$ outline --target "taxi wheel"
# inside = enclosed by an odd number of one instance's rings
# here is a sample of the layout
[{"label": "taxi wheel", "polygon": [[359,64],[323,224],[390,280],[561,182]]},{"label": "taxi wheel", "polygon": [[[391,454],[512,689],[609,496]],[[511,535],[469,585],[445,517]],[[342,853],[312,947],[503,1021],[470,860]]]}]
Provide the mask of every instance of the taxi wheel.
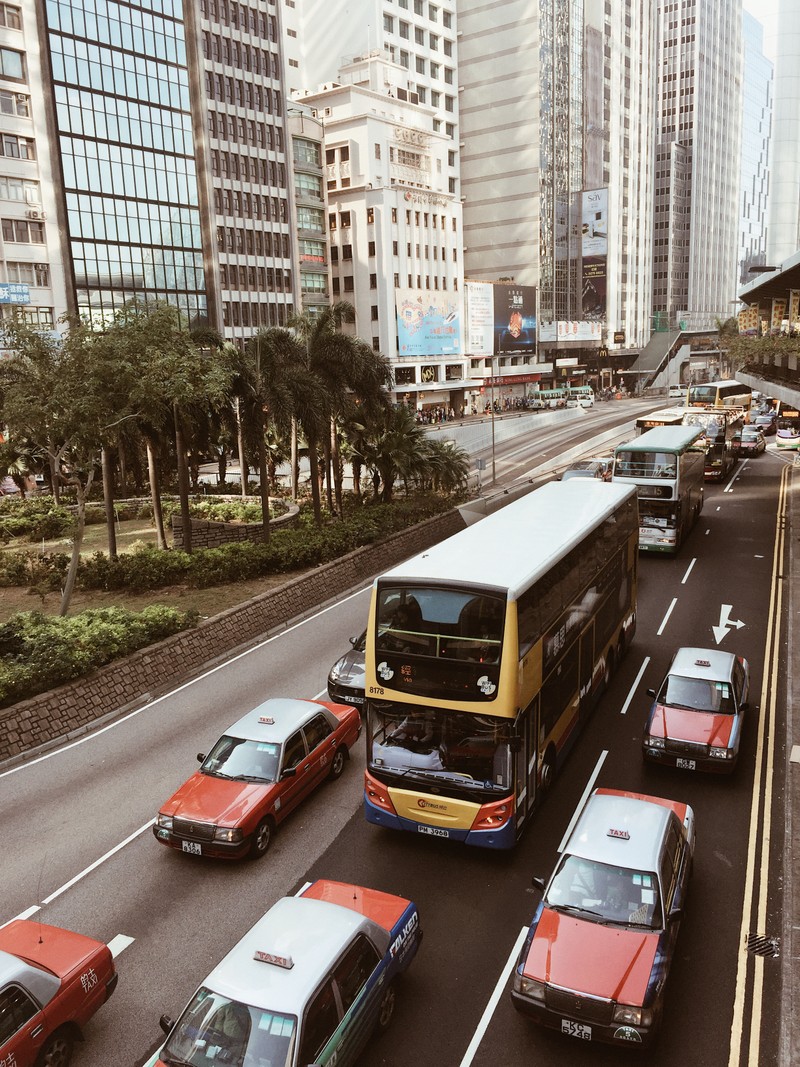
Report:
[{"label": "taxi wheel", "polygon": [[74,1043],[73,1038],[67,1030],[60,1030],[53,1034],[44,1045],[36,1061],[36,1067],[66,1067],[71,1062]]},{"label": "taxi wheel", "polygon": [[347,750],[343,747],[339,747],[335,753],[331,763],[330,774],[330,778],[334,780],[338,779],[343,773],[347,756]]},{"label": "taxi wheel", "polygon": [[382,1031],[387,1029],[393,1017],[396,1004],[396,994],[394,984],[391,983],[386,986],[380,1003],[378,1019],[378,1028]]},{"label": "taxi wheel", "polygon": [[274,824],[272,818],[268,817],[260,822],[254,832],[249,854],[249,859],[258,859],[264,856],[268,850],[271,842],[274,831]]}]

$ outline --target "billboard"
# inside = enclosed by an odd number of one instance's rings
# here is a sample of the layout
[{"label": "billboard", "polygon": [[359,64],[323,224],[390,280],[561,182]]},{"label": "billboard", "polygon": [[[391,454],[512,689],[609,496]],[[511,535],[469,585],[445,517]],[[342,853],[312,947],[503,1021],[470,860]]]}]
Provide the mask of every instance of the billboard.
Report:
[{"label": "billboard", "polygon": [[0,286],[0,304],[9,304],[26,305],[30,303],[30,293],[28,284],[18,283],[2,283]]},{"label": "billboard", "polygon": [[494,308],[493,287],[491,283],[481,282],[465,282],[467,353],[476,356],[491,356],[493,352]]},{"label": "billboard", "polygon": [[427,356],[460,354],[461,348],[461,311],[459,294],[401,289],[396,291],[396,302],[398,345],[398,353],[402,356]]},{"label": "billboard", "polygon": [[558,341],[595,341],[599,342],[602,338],[602,324],[598,321],[567,321],[561,320],[557,322],[541,324],[540,340],[549,342]]},{"label": "billboard", "polygon": [[583,190],[582,197],[582,218],[581,241],[582,271],[582,319],[592,321],[605,320],[606,310],[608,238],[608,189]]},{"label": "billboard", "polygon": [[759,305],[756,303],[742,309],[738,313],[738,323],[739,333],[743,335],[755,336],[758,334],[759,318]]},{"label": "billboard", "polygon": [[525,352],[534,353],[536,348],[536,287],[496,282],[493,286],[494,339],[494,353],[515,352]]}]

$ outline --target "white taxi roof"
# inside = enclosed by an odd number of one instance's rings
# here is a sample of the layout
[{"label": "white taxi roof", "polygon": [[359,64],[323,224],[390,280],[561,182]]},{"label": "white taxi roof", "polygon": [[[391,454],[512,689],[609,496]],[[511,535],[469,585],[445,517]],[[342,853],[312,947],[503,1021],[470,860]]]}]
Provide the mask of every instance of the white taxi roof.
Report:
[{"label": "white taxi roof", "polygon": [[13,981],[18,983],[28,990],[41,1005],[46,1006],[59,990],[61,984],[57,976],[29,963],[11,953],[0,949],[0,990]]},{"label": "white taxi roof", "polygon": [[294,698],[271,698],[250,711],[225,731],[225,735],[246,739],[280,744],[286,741],[289,736],[320,712],[324,714],[334,728],[337,724],[336,718],[330,710],[316,702]]},{"label": "white taxi roof", "polygon": [[[389,934],[360,913],[330,902],[300,897],[287,897],[281,899],[253,926],[210,974],[203,985],[228,998],[257,1008],[301,1017],[305,1005],[323,977],[358,932],[364,931],[382,955],[388,950]],[[293,961],[291,968],[253,959],[257,951]]]},{"label": "white taxi roof", "polygon": [[669,674],[677,674],[683,677],[704,679],[714,681],[719,680],[724,681],[731,680],[734,662],[736,658],[733,654],[717,650],[692,647],[678,648],[669,670]]},{"label": "white taxi roof", "polygon": [[563,852],[571,855],[641,871],[658,871],[661,847],[671,811],[665,806],[637,797],[600,794],[591,795]]}]

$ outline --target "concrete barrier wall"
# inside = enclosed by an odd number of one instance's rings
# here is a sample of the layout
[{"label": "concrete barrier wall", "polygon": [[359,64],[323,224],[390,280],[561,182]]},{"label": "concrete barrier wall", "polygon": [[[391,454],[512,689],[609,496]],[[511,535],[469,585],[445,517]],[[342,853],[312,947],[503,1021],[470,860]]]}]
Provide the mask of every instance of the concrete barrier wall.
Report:
[{"label": "concrete barrier wall", "polygon": [[331,601],[379,573],[464,528],[465,523],[457,509],[370,546],[358,550],[205,621],[196,628],[150,646],[60,688],[0,711],[0,763],[43,746],[60,742],[64,737],[90,728],[97,721],[143,703],[199,672],[204,666],[248,644]]}]

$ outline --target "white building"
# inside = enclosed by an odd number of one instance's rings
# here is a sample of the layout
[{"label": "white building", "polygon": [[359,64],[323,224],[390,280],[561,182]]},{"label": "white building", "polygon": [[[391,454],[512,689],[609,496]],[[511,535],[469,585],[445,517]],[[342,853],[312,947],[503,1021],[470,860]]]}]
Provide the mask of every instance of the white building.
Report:
[{"label": "white building", "polygon": [[800,6],[796,0],[779,0],[777,47],[775,62],[774,103],[770,165],[770,190],[768,210],[767,264],[778,265],[792,256],[800,249]]},{"label": "white building", "polygon": [[393,361],[397,398],[414,406],[439,405],[459,409],[464,404],[466,383],[461,333],[463,285],[461,203],[449,189],[449,137],[435,128],[435,111],[419,102],[405,69],[378,51],[357,59],[340,70],[337,79],[314,91],[303,91],[296,99],[312,108],[323,124],[332,282],[331,300],[345,300],[355,307],[355,333]]},{"label": "white building", "polygon": [[67,309],[64,262],[56,211],[54,165],[51,155],[47,111],[40,105],[45,95],[40,54],[36,7],[32,0],[23,0],[14,4],[0,4],[0,281],[0,311],[5,315],[13,311],[21,312],[32,325],[54,327]]}]

